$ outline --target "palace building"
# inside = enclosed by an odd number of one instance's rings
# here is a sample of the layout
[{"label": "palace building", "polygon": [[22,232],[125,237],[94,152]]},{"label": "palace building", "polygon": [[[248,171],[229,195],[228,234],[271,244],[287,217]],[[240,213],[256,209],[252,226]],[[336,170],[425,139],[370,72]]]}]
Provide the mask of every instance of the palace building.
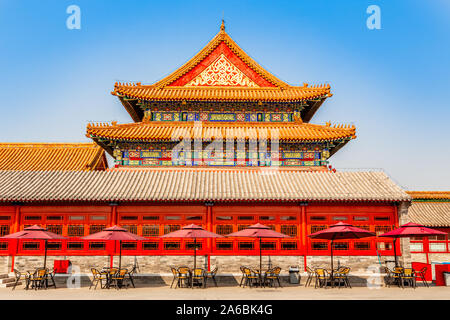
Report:
[{"label": "palace building", "polygon": [[[191,59],[173,73],[154,84],[130,83],[116,83],[111,94],[118,98],[131,117],[130,123],[89,123],[85,134],[94,142],[82,144],[0,144],[0,235],[12,233],[36,223],[69,239],[49,242],[48,253],[51,259],[69,259],[86,273],[93,264],[119,252],[115,244],[80,240],[80,238],[116,224],[148,239],[144,241],[122,243],[122,253],[129,262],[137,256],[143,272],[169,272],[170,265],[192,261],[193,242],[181,239],[161,239],[161,235],[174,231],[187,224],[194,223],[223,236],[259,222],[291,237],[284,239],[263,239],[262,253],[285,270],[292,265],[306,266],[328,263],[330,250],[328,241],[310,239],[306,236],[342,220],[380,235],[413,219],[422,224],[450,229],[448,201],[432,198],[434,202],[423,199],[415,193],[408,194],[383,172],[338,172],[330,164],[330,158],[356,136],[355,125],[311,123],[316,112],[332,94],[330,85],[290,85],[271,74],[255,61],[232,40],[222,24],[217,35]],[[205,263],[219,266],[221,271],[238,272],[241,265],[259,262],[259,242],[252,239],[225,238],[210,240],[199,239],[198,256],[204,256]],[[392,240],[374,237],[356,240],[334,242],[335,254],[340,261],[361,269],[393,258]],[[32,257],[43,254],[43,241],[4,242],[0,244],[0,267],[4,269],[34,261]],[[416,257],[421,261],[434,242],[441,244],[440,259],[450,259],[447,237],[439,240],[413,241],[410,249],[409,240],[402,240],[397,253],[407,262]],[[113,165],[108,167],[105,153],[112,157]],[[432,209],[445,203],[447,209]]]}]

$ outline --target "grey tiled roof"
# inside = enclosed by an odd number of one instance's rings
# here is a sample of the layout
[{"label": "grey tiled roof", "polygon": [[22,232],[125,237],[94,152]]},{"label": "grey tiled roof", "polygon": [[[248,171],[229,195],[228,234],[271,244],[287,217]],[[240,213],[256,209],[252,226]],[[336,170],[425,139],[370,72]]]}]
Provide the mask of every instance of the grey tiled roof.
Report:
[{"label": "grey tiled roof", "polygon": [[385,174],[381,172],[311,172],[299,170],[279,170],[272,173],[256,169],[199,168],[195,169],[183,168],[154,168],[156,169],[95,171],[90,172],[50,171],[0,171],[0,201],[154,201],[237,201],[241,200],[320,201],[408,201],[412,198],[407,194]]}]

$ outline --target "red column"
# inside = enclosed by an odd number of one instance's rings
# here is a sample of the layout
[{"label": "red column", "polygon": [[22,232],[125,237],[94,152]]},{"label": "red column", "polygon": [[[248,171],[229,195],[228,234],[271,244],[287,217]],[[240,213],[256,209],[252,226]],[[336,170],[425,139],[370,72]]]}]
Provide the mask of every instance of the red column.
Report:
[{"label": "red column", "polygon": [[118,203],[110,203],[111,208],[110,219],[110,226],[118,225],[117,224],[117,209]]},{"label": "red column", "polygon": [[[399,205],[395,205],[394,208],[394,224],[395,228],[398,228],[399,226],[398,206]],[[401,242],[395,238],[392,240],[396,242],[396,252],[399,257],[401,254]]]},{"label": "red column", "polygon": [[10,233],[14,233],[20,231],[20,227],[21,211],[20,209],[21,205],[19,204],[15,204],[15,208],[14,221],[13,227]]},{"label": "red column", "polygon": [[301,238],[304,256],[304,271],[306,271],[307,261],[308,248],[307,243],[307,237],[306,239],[307,234],[307,230],[306,211],[306,205],[302,205],[300,206],[301,210]]},{"label": "red column", "polygon": [[[207,202],[206,204],[205,202],[206,210],[206,230],[212,232],[213,232],[212,219],[212,209],[213,203],[211,203]],[[207,254],[207,259],[208,271],[210,271],[210,258],[212,250],[212,239],[207,239],[206,244],[207,242],[207,252],[210,254]]]}]

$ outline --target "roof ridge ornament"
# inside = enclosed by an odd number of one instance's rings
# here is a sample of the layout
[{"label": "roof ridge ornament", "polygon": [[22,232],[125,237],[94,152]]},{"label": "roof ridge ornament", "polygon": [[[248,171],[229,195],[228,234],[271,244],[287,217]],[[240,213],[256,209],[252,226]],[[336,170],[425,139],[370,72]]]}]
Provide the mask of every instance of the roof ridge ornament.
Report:
[{"label": "roof ridge ornament", "polygon": [[223,18],[221,24],[220,29],[221,31],[225,31],[225,27],[224,20]]}]

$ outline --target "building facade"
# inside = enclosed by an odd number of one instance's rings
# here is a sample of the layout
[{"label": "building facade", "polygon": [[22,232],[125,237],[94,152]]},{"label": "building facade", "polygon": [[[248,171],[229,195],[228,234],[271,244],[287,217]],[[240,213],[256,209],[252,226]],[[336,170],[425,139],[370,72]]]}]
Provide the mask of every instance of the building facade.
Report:
[{"label": "building facade", "polygon": [[[92,266],[106,263],[104,258],[118,254],[117,244],[83,240],[79,238],[100,231],[107,226],[119,225],[148,239],[144,241],[122,243],[122,253],[129,262],[137,256],[143,272],[168,272],[171,265],[189,262],[194,249],[192,241],[180,239],[163,239],[159,236],[180,229],[183,225],[194,223],[222,235],[238,231],[252,224],[259,222],[289,236],[285,239],[265,239],[261,244],[266,263],[279,264],[285,271],[290,265],[313,266],[328,264],[330,252],[329,242],[309,239],[308,235],[342,220],[380,235],[409,220],[408,209],[412,199],[383,172],[335,172],[328,160],[347,143],[357,137],[354,125],[310,124],[315,113],[328,97],[332,97],[330,85],[310,85],[292,86],[282,81],[263,68],[241,49],[226,32],[223,23],[219,33],[189,61],[167,77],[151,85],[136,83],[116,83],[112,92],[121,102],[134,121],[126,124],[106,123],[88,124],[86,134],[95,144],[96,156],[68,155],[55,166],[57,148],[32,156],[34,167],[0,167],[0,234],[4,235],[34,224],[43,225],[51,231],[64,236],[69,240],[49,242],[48,253],[51,259],[68,258],[85,272]],[[257,263],[260,244],[253,239],[225,238],[199,240],[198,254],[205,257],[205,263],[219,266],[222,271],[238,272],[240,265]],[[373,238],[334,242],[334,252],[340,262],[361,270],[393,258],[392,240]],[[39,241],[0,241],[0,267],[4,269],[40,262],[36,257],[43,254],[43,243]],[[410,263],[409,242],[404,240],[397,253]],[[106,169],[105,151],[113,158],[114,166]],[[85,162],[80,167],[72,164],[77,162]]]}]

